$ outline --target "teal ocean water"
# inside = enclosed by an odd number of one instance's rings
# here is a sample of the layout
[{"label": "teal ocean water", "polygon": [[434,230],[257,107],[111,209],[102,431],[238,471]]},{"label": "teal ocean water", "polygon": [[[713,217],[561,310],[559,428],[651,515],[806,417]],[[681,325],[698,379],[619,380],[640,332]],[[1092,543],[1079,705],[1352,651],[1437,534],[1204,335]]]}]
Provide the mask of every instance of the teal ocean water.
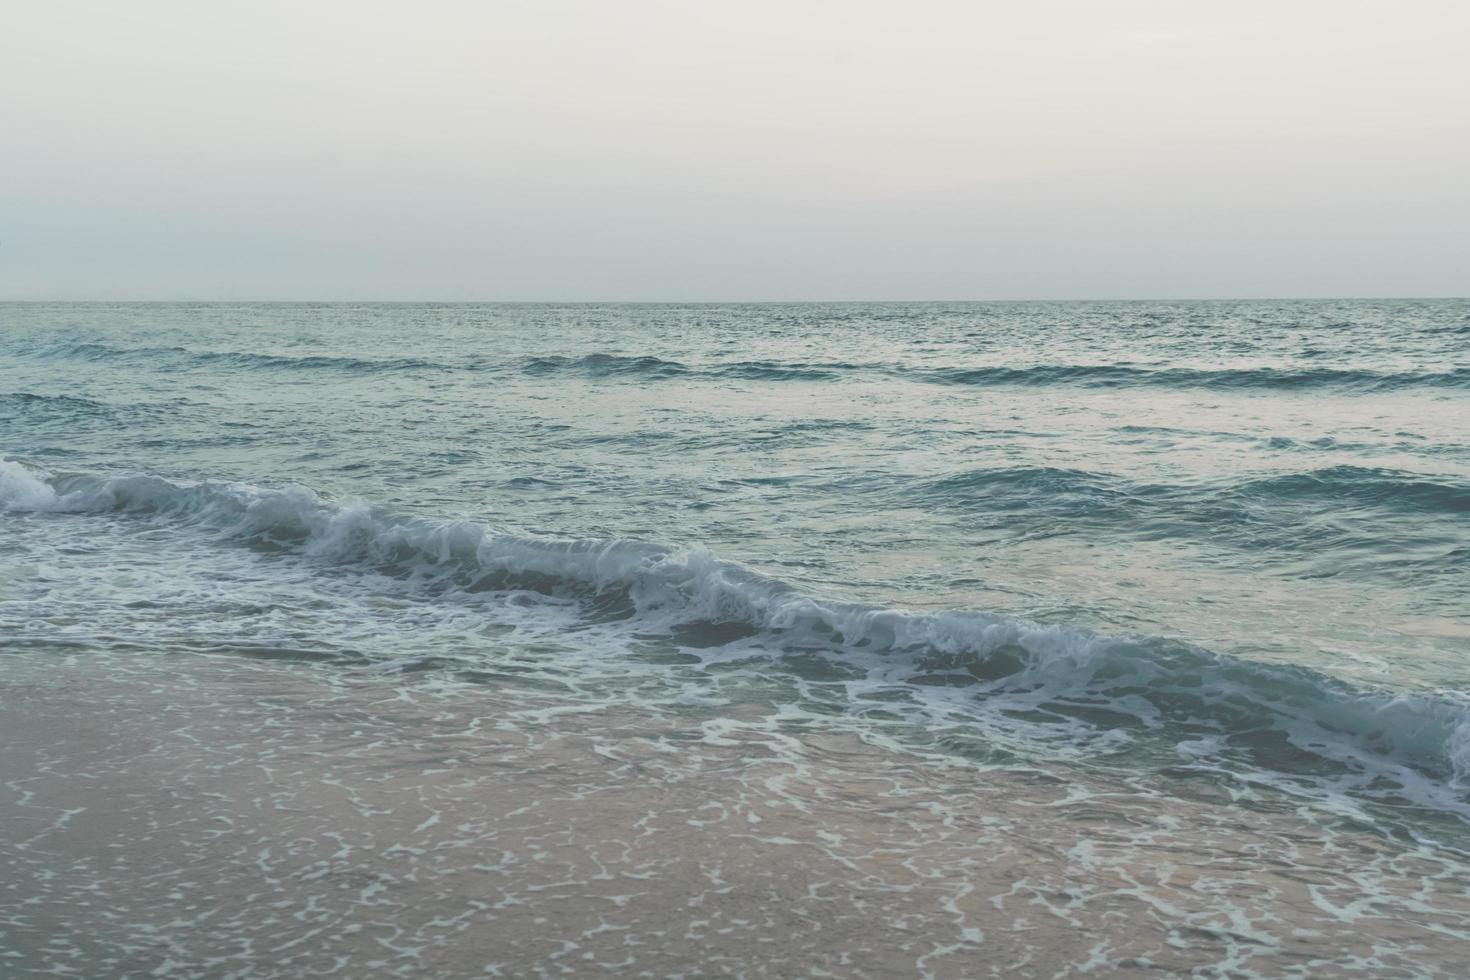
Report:
[{"label": "teal ocean water", "polygon": [[902,765],[1108,783],[1136,799],[1310,814],[1320,835],[1351,827],[1410,850],[1432,847],[1455,881],[1470,843],[1470,301],[1386,301],[712,305],[357,305],[13,304],[0,306],[0,634],[11,663],[85,662],[98,677],[236,658],[314,676],[373,677],[388,690],[445,690],[490,701],[678,719],[758,718],[768,731],[840,733]]}]

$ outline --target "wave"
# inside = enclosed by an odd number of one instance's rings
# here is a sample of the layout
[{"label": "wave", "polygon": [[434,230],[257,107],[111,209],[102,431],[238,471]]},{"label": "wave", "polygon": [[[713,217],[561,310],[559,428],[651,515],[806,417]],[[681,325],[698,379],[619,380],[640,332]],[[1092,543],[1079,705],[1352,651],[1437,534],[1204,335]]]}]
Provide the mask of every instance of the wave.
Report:
[{"label": "wave", "polygon": [[650,356],[628,356],[603,353],[595,353],[577,357],[555,356],[530,357],[522,361],[525,372],[536,375],[566,374],[596,378],[632,377],[652,380],[680,377],[699,377],[713,379],[783,381],[829,381],[839,379],[844,373],[859,370],[860,365],[792,363],[775,361],[746,361],[718,364],[696,368],[677,361]]},{"label": "wave", "polygon": [[988,509],[1047,509],[1102,516],[1116,509],[1164,509],[1184,519],[1228,522],[1236,518],[1258,523],[1267,509],[1281,508],[1294,523],[1302,520],[1301,506],[1315,504],[1354,508],[1377,508],[1388,512],[1454,515],[1470,511],[1470,483],[1403,470],[1338,464],[1308,471],[1189,484],[1141,483],[1106,474],[1066,468],[1025,466],[975,469],[901,486],[903,494],[915,494],[938,503],[980,502]]},{"label": "wave", "polygon": [[449,370],[450,366],[439,362],[418,358],[369,359],[343,356],[315,355],[294,356],[232,351],[200,351],[177,346],[124,347],[89,342],[39,348],[31,351],[32,356],[100,362],[124,362],[151,365],[198,366],[219,365],[251,369],[295,370],[326,370],[356,373],[370,373],[412,370]]},{"label": "wave", "polygon": [[76,432],[78,427],[94,424],[114,425],[120,422],[145,422],[177,411],[188,402],[181,398],[149,403],[109,402],[71,395],[11,392],[0,394],[0,419],[34,425],[56,427],[62,432]]},{"label": "wave", "polygon": [[1207,542],[1211,548],[1227,548],[1248,559],[1261,573],[1294,578],[1346,578],[1420,589],[1428,575],[1448,582],[1465,579],[1465,566],[1456,548],[1470,504],[1470,481],[1443,474],[1432,475],[1388,468],[1340,465],[1301,472],[1241,476],[1184,483],[1151,482],[1069,468],[1026,466],[984,468],[919,479],[879,477],[875,491],[888,507],[920,503],[930,512],[951,515],[976,527],[1033,537],[1067,536],[1086,541],[1101,533],[1112,540]]},{"label": "wave", "polygon": [[525,372],[539,375],[564,374],[597,378],[633,378],[651,380],[686,377],[720,380],[784,381],[833,381],[865,377],[890,377],[938,385],[987,386],[1171,387],[1228,390],[1283,390],[1329,388],[1374,392],[1423,387],[1470,388],[1470,369],[1429,372],[1381,372],[1359,369],[1317,368],[1223,368],[1217,369],[1151,368],[1128,365],[1069,365],[993,366],[970,368],[929,368],[877,363],[756,361],[721,362],[697,367],[657,357],[595,353],[576,357],[552,356],[526,358],[522,363]]},{"label": "wave", "polygon": [[1397,510],[1457,514],[1470,512],[1470,483],[1453,483],[1410,472],[1385,468],[1339,465],[1306,472],[1256,479],[1241,486],[1236,492],[1270,501],[1318,500],[1359,505],[1377,505]]},{"label": "wave", "polygon": [[983,721],[990,733],[1024,746],[1062,742],[1095,747],[1111,739],[1168,735],[1179,756],[1209,754],[1255,773],[1285,773],[1293,786],[1333,779],[1371,796],[1408,797],[1470,816],[1470,703],[1453,695],[1413,695],[1358,688],[1310,669],[1259,664],[1158,637],[1113,637],[974,611],[916,612],[824,599],[697,547],[678,549],[629,540],[561,540],[505,533],[473,523],[410,520],[358,502],[335,503],[303,487],[268,488],[232,483],[179,484],[156,476],[53,475],[0,459],[0,510],[54,515],[78,513],[132,515],[200,528],[223,540],[411,579],[427,588],[479,591],[532,590],[584,600],[589,609],[618,611],[635,635],[714,636],[705,646],[732,645],[741,656],[822,655],[886,688],[949,692],[948,718],[958,710]]},{"label": "wave", "polygon": [[833,381],[849,375],[873,369],[873,366],[838,362],[784,362],[764,360],[760,361],[744,361],[720,365],[708,373],[720,377],[741,380],[796,381]]},{"label": "wave", "polygon": [[447,361],[419,357],[373,358],[322,354],[294,355],[231,351],[204,351],[175,346],[118,347],[93,341],[35,347],[15,352],[40,358],[190,367],[216,366],[283,371],[311,370],[362,373],[410,371],[515,371],[531,375],[655,381],[682,378],[714,380],[834,382],[862,378],[893,378],[921,383],[954,386],[1067,386],[1097,388],[1157,387],[1279,391],[1329,389],[1368,393],[1420,388],[1470,389],[1470,366],[1438,371],[1387,371],[1328,367],[1168,368],[1123,364],[1060,364],[929,367],[877,362],[750,360],[692,364],[652,355],[630,355],[600,352],[577,355],[532,356],[502,361],[482,355]]},{"label": "wave", "polygon": [[530,357],[522,361],[525,372],[536,375],[571,374],[600,378],[630,375],[645,378],[662,378],[684,376],[693,372],[682,363],[651,356],[627,356],[602,353],[594,353],[580,357],[552,356]]},{"label": "wave", "polygon": [[1071,385],[1103,388],[1149,386],[1234,390],[1285,390],[1319,388],[1344,388],[1363,391],[1384,391],[1418,387],[1470,388],[1470,367],[1436,372],[1409,371],[1389,372],[1342,368],[1153,368],[1124,365],[1041,365],[1025,367],[990,367],[943,369],[917,373],[936,383],[959,385]]},{"label": "wave", "polygon": [[22,392],[0,393],[0,410],[11,409],[19,413],[42,412],[40,413],[60,412],[78,415],[102,415],[112,413],[114,407],[102,402],[80,397],[64,395],[44,395]]}]

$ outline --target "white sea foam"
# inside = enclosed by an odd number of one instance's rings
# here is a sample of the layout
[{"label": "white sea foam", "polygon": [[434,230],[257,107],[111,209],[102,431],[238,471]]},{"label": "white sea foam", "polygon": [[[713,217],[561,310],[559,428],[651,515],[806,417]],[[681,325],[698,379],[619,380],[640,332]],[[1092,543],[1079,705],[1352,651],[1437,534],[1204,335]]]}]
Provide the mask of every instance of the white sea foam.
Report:
[{"label": "white sea foam", "polygon": [[30,469],[17,462],[0,459],[0,509],[16,511],[43,511],[55,509],[58,505],[58,495],[46,478],[48,474],[43,471]]}]

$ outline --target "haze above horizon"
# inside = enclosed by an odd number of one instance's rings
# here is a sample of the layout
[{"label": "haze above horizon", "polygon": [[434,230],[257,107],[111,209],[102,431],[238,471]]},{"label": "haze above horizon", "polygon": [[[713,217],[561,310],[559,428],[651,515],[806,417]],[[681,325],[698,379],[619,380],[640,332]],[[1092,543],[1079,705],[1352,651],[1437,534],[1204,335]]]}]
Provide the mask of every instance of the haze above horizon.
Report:
[{"label": "haze above horizon", "polygon": [[711,301],[1466,296],[1470,286],[1470,62],[1463,57],[1470,5],[1439,0],[1267,3],[1046,0],[1020,8],[992,4],[750,3],[729,10],[667,2],[339,3],[58,2],[12,8],[0,46],[0,299],[458,301]]}]

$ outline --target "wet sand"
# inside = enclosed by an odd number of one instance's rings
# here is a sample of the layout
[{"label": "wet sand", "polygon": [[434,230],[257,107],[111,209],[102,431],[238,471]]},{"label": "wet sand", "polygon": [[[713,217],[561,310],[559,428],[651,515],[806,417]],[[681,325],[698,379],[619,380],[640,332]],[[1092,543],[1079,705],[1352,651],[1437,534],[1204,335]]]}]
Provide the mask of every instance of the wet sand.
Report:
[{"label": "wet sand", "polygon": [[740,713],[607,711],[531,690],[498,689],[429,674],[396,675],[274,660],[157,653],[74,655],[29,651],[0,657],[0,974],[201,977],[373,976],[1046,977],[1092,974],[1462,976],[1470,944],[1470,880],[1456,854],[1340,827],[1308,809],[1146,796],[1096,777],[939,765],[752,706]]}]

